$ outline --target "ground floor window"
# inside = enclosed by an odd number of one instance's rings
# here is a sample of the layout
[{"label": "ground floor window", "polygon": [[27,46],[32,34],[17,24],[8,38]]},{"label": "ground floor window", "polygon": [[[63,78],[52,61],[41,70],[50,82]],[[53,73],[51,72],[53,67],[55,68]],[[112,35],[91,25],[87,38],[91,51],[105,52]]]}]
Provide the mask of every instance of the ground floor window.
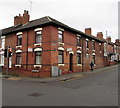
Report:
[{"label": "ground floor window", "polygon": [[77,53],[77,64],[81,64],[81,53]]},{"label": "ground floor window", "polygon": [[16,64],[21,64],[21,53],[17,53],[19,54],[16,54]]},{"label": "ground floor window", "polygon": [[61,50],[59,50],[58,53],[58,62],[59,64],[63,64],[64,62],[64,52]]},{"label": "ground floor window", "polygon": [[39,51],[37,52],[35,52],[35,64],[41,64],[41,58],[42,60],[41,53],[43,52]]}]

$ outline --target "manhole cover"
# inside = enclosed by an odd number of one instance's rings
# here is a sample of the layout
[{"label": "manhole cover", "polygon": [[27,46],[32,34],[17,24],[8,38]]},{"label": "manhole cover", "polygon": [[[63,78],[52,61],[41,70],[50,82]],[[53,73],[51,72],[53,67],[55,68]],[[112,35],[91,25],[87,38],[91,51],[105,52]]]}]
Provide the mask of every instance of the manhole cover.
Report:
[{"label": "manhole cover", "polygon": [[38,97],[42,95],[43,94],[37,93],[31,93],[33,94],[29,94],[29,96]]}]

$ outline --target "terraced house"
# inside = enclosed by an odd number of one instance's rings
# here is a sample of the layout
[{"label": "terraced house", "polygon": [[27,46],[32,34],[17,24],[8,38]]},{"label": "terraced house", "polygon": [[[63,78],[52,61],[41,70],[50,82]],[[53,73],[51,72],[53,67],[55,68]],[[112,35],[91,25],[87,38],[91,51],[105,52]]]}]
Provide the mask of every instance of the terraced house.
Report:
[{"label": "terraced house", "polygon": [[[107,63],[105,63],[105,58],[107,62],[108,53],[105,49],[107,41],[103,39],[103,35],[100,31],[97,35],[98,36],[94,36],[93,37],[91,28],[86,28],[84,33],[80,31],[70,27],[48,16],[38,19],[32,21],[28,21],[30,17],[28,11],[25,10],[23,15],[21,17],[20,13],[19,16],[14,17],[14,26],[7,28],[6,28],[2,30],[1,42],[1,49],[0,53],[1,57],[1,64],[3,67],[3,71],[8,65],[9,69],[9,74],[13,74],[22,76],[37,77],[43,77],[58,76],[64,74],[75,72],[81,72],[86,71],[90,69],[89,65],[92,60],[95,64],[95,68],[99,68],[105,66]],[[8,57],[4,58],[4,49],[7,49],[5,48],[12,49],[12,56],[8,58]],[[113,48],[113,54],[114,52],[115,48],[114,50]],[[119,51],[117,53],[119,56]],[[117,46],[119,46],[118,43]],[[113,47],[115,47],[114,44]]]}]

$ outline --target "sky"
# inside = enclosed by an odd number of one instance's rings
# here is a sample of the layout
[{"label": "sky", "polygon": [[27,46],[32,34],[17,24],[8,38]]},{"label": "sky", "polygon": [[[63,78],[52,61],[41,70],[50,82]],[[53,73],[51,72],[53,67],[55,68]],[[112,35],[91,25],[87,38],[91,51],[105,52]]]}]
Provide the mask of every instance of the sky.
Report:
[{"label": "sky", "polygon": [[[23,14],[24,10],[28,10],[30,14],[30,20],[34,20],[45,16],[49,16],[67,25],[83,32],[85,28],[92,28],[92,35],[96,36],[97,32],[103,32],[104,38],[106,38],[106,36],[111,36],[113,43],[118,37],[118,4],[119,0],[0,0],[0,29],[6,28],[14,25],[14,16],[21,14]],[[30,1],[32,1],[31,8],[30,10]],[[107,30],[107,34],[106,32]]]}]

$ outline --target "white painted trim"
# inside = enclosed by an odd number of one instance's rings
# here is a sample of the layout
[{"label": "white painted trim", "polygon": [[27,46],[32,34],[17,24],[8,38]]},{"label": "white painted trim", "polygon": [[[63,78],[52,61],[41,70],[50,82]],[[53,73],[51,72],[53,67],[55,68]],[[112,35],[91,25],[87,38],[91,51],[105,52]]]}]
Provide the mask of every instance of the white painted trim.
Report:
[{"label": "white painted trim", "polygon": [[87,39],[86,37],[86,41],[89,41],[88,37]]},{"label": "white painted trim", "polygon": [[95,40],[92,40],[92,42],[95,42]]},{"label": "white painted trim", "polygon": [[16,48],[21,48],[23,46],[16,46]]},{"label": "white painted trim", "polygon": [[57,42],[60,44],[58,45],[63,45],[65,44],[61,42]]},{"label": "white painted trim", "polygon": [[41,68],[43,66],[41,65],[34,65],[34,68],[38,68],[37,67]]},{"label": "white painted trim", "polygon": [[79,51],[78,49],[77,53],[81,53],[80,49]]},{"label": "white painted trim", "polygon": [[89,50],[89,48],[86,48],[86,50]]},{"label": "white painted trim", "polygon": [[77,64],[77,66],[82,66],[82,64]]},{"label": "white painted trim", "polygon": [[79,46],[76,47],[81,49],[81,47]]},{"label": "white painted trim", "polygon": [[4,64],[0,64],[0,66],[4,66]]},{"label": "white painted trim", "polygon": [[101,45],[101,43],[98,44]]},{"label": "white painted trim", "polygon": [[47,17],[49,21],[52,21],[49,17],[48,15]]},{"label": "white painted trim", "polygon": [[15,67],[21,67],[21,65],[17,65],[16,63]]},{"label": "white painted trim", "polygon": [[62,28],[58,28],[58,30],[64,31],[64,29]]},{"label": "white painted trim", "polygon": [[58,50],[63,50],[64,52],[64,48],[62,47],[58,47]]},{"label": "white painted trim", "polygon": [[19,32],[15,35],[22,35],[24,33],[21,32]]},{"label": "white painted trim", "polygon": [[37,43],[33,45],[36,46],[40,45],[41,47],[42,43]]},{"label": "white painted trim", "polygon": [[5,39],[5,36],[1,36],[1,39]]},{"label": "white painted trim", "polygon": [[43,29],[41,28],[37,28],[33,31],[37,32],[35,31],[41,31]]},{"label": "white painted trim", "polygon": [[38,51],[42,51],[42,48],[35,48],[34,50],[35,52]]},{"label": "white painted trim", "polygon": [[64,66],[66,64],[58,64],[58,66]]},{"label": "white painted trim", "polygon": [[16,53],[21,53],[23,51],[21,50],[16,50]]},{"label": "white painted trim", "polygon": [[81,35],[77,34],[77,37],[81,37]]},{"label": "white painted trim", "polygon": [[70,51],[69,54],[74,54],[74,52],[72,51]]},{"label": "white painted trim", "polygon": [[95,55],[95,53],[92,53],[92,55]]},{"label": "white painted trim", "polygon": [[1,51],[0,53],[1,55],[4,54],[4,51]]},{"label": "white painted trim", "polygon": [[95,50],[91,50],[94,52],[95,52]]}]

